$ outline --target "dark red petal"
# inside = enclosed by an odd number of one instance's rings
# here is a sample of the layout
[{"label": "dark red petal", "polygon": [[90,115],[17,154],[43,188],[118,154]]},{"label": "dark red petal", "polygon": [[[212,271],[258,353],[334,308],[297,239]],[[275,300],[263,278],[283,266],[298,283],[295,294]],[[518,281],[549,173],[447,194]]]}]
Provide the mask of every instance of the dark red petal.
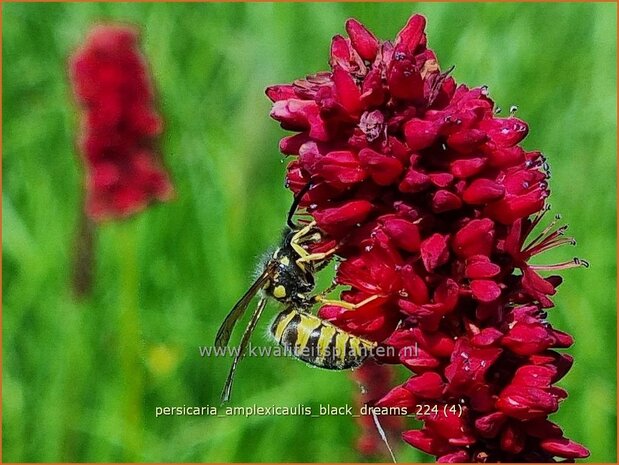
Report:
[{"label": "dark red petal", "polygon": [[307,171],[307,172],[312,173],[317,170],[318,165],[325,156],[320,150],[318,145],[315,141],[311,140],[300,146],[299,151],[299,156],[297,160],[301,167]]},{"label": "dark red petal", "polygon": [[452,248],[456,254],[464,258],[470,257],[474,255],[482,255],[489,256],[492,251],[494,243],[494,223],[489,219],[485,218],[483,219],[470,221],[455,234],[452,244]]},{"label": "dark red petal", "polygon": [[269,99],[274,102],[282,100],[286,100],[299,97],[295,94],[295,89],[293,85],[274,85],[267,88],[265,92]]},{"label": "dark red petal", "polygon": [[295,155],[299,154],[300,149],[302,145],[306,143],[310,140],[308,134],[304,132],[294,135],[285,137],[280,140],[279,147],[281,152],[286,155]]},{"label": "dark red petal", "polygon": [[429,176],[432,183],[436,186],[440,188],[444,188],[451,184],[454,178],[450,173],[430,173]]},{"label": "dark red petal", "polygon": [[477,205],[485,204],[500,199],[504,194],[505,190],[503,186],[489,179],[481,178],[473,181],[466,189],[463,194],[463,200],[467,203]]},{"label": "dark red petal", "polygon": [[434,432],[448,440],[449,444],[456,446],[466,446],[475,443],[476,439],[469,429],[467,418],[447,411],[447,414],[442,412],[436,416],[430,416],[425,418],[426,426]]},{"label": "dark red petal", "polygon": [[339,35],[333,37],[331,44],[330,57],[330,63],[332,67],[338,65],[344,67],[348,67],[350,63],[350,48],[349,44],[345,38]]},{"label": "dark red petal", "polygon": [[490,165],[501,168],[514,166],[522,164],[525,161],[524,150],[520,146],[497,148],[488,152],[488,160]]},{"label": "dark red petal", "polygon": [[550,387],[555,371],[554,369],[546,366],[525,365],[519,368],[514,376],[512,383],[515,384],[519,384],[523,386],[542,387]]},{"label": "dark red petal", "polygon": [[489,139],[485,132],[477,129],[468,129],[451,134],[447,139],[447,145],[452,148],[461,153],[471,153]]},{"label": "dark red petal", "polygon": [[482,302],[491,302],[497,299],[501,295],[501,290],[499,286],[496,282],[489,280],[473,280],[470,284],[471,290],[473,294],[474,298]]},{"label": "dark red petal", "polygon": [[383,228],[399,247],[408,252],[415,252],[419,250],[420,246],[420,235],[418,226],[409,221],[398,218],[391,218],[384,221]]},{"label": "dark red petal", "polygon": [[479,418],[475,422],[475,428],[481,433],[482,437],[487,438],[491,438],[496,437],[508,418],[506,415],[501,412],[494,412],[490,414]]},{"label": "dark red petal", "polygon": [[471,158],[467,159],[460,159],[453,161],[450,165],[450,172],[457,178],[467,178],[475,175],[481,171],[485,164],[486,160],[482,158]]},{"label": "dark red petal", "polygon": [[420,192],[426,189],[430,186],[430,180],[429,176],[421,172],[409,167],[405,174],[404,179],[400,183],[398,187],[400,191],[409,193],[413,193]]},{"label": "dark red petal", "polygon": [[420,375],[412,377],[404,384],[405,387],[418,397],[426,399],[438,399],[443,393],[445,387],[445,383],[439,374],[435,372],[426,372]]},{"label": "dark red petal", "polygon": [[397,35],[395,41],[396,49],[401,49],[408,53],[416,53],[418,48],[425,47],[426,43],[425,32],[424,33],[426,22],[425,18],[421,15],[413,15],[401,31]]},{"label": "dark red petal", "polygon": [[316,166],[316,173],[329,182],[345,184],[352,184],[357,183],[365,179],[367,175],[360,165],[354,153],[350,151],[334,151],[329,153],[317,161]]},{"label": "dark red petal", "polygon": [[554,305],[552,301],[547,296],[556,294],[556,288],[547,280],[543,278],[534,270],[527,266],[523,271],[523,275],[521,281],[523,291],[538,301],[544,308],[548,308]]},{"label": "dark red petal", "polygon": [[584,458],[588,457],[590,454],[589,450],[583,446],[573,441],[566,438],[553,438],[540,441],[541,447],[548,452],[560,457],[571,459]]},{"label": "dark red petal", "polygon": [[556,348],[568,348],[572,346],[574,342],[574,337],[569,334],[552,328],[552,335],[554,336],[555,340],[552,346]]},{"label": "dark red petal", "polygon": [[378,51],[379,43],[375,36],[357,20],[351,18],[346,21],[346,30],[350,38],[352,45],[362,59],[369,61],[374,61],[375,58]]},{"label": "dark red petal", "polygon": [[427,271],[431,271],[447,262],[449,258],[449,252],[447,244],[447,237],[437,233],[436,233],[431,236],[422,242],[421,247],[421,256],[425,267]]},{"label": "dark red petal", "polygon": [[271,111],[271,117],[280,122],[284,129],[299,131],[309,130],[309,135],[313,138],[323,141],[329,139],[324,122],[321,118],[319,108],[316,102],[312,101],[295,99],[276,101]]},{"label": "dark red petal", "polygon": [[483,329],[480,333],[476,334],[471,340],[472,344],[479,347],[489,346],[495,343],[503,337],[503,333],[495,328],[489,327]]},{"label": "dark red petal", "polygon": [[496,404],[499,409],[511,417],[521,420],[528,420],[545,417],[549,414],[555,412],[558,408],[558,402],[556,397],[539,388],[521,388],[519,389],[506,389],[500,396]]},{"label": "dark red petal", "polygon": [[548,330],[540,324],[530,324],[518,323],[510,329],[501,342],[513,352],[519,355],[531,355],[542,352],[552,345],[553,339],[549,334]]},{"label": "dark red petal", "polygon": [[445,376],[449,382],[449,390],[455,394],[471,393],[472,388],[478,389],[481,384],[485,383],[485,378],[486,374],[502,352],[501,348],[489,347],[479,348],[471,346],[468,340],[462,338],[457,341],[453,352],[451,356],[451,362],[445,369]]},{"label": "dark red petal", "polygon": [[412,265],[407,265],[401,268],[401,272],[402,282],[406,292],[406,298],[416,304],[423,304],[428,302],[429,300],[428,288],[424,281],[413,269]]},{"label": "dark red petal", "polygon": [[462,203],[460,197],[453,193],[449,191],[445,190],[438,190],[434,195],[432,201],[432,208],[434,212],[439,213],[457,209],[461,207]]},{"label": "dark red petal", "polygon": [[334,66],[333,79],[337,100],[348,113],[352,115],[357,115],[361,110],[361,93],[354,80],[349,73],[339,66]]},{"label": "dark red petal", "polygon": [[375,183],[381,186],[386,186],[395,182],[400,176],[403,170],[403,164],[396,158],[384,155],[366,147],[360,151],[358,156],[361,164]]},{"label": "dark red petal", "polygon": [[470,279],[480,279],[493,277],[500,273],[501,269],[498,265],[492,263],[488,257],[483,255],[474,255],[466,260],[465,276]]},{"label": "dark red petal", "polygon": [[394,59],[390,65],[387,76],[387,80],[389,91],[393,98],[405,100],[421,100],[423,97],[424,82],[420,73],[411,59],[405,57],[400,60]]},{"label": "dark red petal", "polygon": [[426,432],[422,430],[411,430],[402,433],[402,438],[408,443],[426,453],[430,454],[434,454],[438,451],[434,444],[435,442],[433,437]]},{"label": "dark red petal", "polygon": [[411,150],[416,151],[426,148],[433,144],[437,139],[439,132],[439,126],[436,122],[413,118],[404,125],[404,131],[407,144]]},{"label": "dark red petal", "polygon": [[434,302],[441,305],[443,314],[452,311],[456,306],[459,296],[459,286],[453,279],[448,278],[442,282],[437,287],[434,293],[433,298]]},{"label": "dark red petal", "polygon": [[488,205],[484,211],[484,214],[494,219],[503,224],[508,225],[521,218],[524,218],[539,211],[543,208],[545,199],[548,195],[547,191],[540,188],[523,195],[507,197]]},{"label": "dark red petal", "polygon": [[379,400],[376,402],[376,406],[381,407],[412,407],[416,404],[416,400],[411,391],[401,386],[397,386],[392,389]]},{"label": "dark red petal", "polygon": [[482,130],[485,131],[495,144],[499,147],[511,147],[516,145],[524,139],[528,132],[528,125],[523,121],[514,117],[510,117],[508,118],[492,118],[483,120],[478,127]]},{"label": "dark red petal", "polygon": [[[418,336],[419,345],[423,347],[431,354],[436,357],[443,358],[447,358],[451,356],[455,345],[454,339],[447,334],[441,332],[427,333],[418,328],[414,330]],[[448,288],[452,285],[446,284]]]},{"label": "dark red petal", "polygon": [[320,227],[335,225],[340,226],[346,225],[350,226],[365,220],[373,208],[372,204],[369,201],[361,200],[347,202],[336,207],[316,211],[312,214]]},{"label": "dark red petal", "polygon": [[381,72],[379,68],[374,68],[369,71],[364,80],[362,86],[362,101],[365,107],[374,107],[382,104],[385,98],[385,87],[381,76]]},{"label": "dark red petal", "polygon": [[410,369],[418,373],[436,368],[440,365],[440,361],[422,349],[414,346],[412,351],[409,349],[400,351],[399,356],[401,363]]}]

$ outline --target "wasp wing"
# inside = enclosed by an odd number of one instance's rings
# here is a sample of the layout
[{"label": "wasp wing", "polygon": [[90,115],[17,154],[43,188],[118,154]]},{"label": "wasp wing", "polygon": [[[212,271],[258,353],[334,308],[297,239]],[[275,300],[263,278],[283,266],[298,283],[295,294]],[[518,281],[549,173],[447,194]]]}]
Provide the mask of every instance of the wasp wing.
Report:
[{"label": "wasp wing", "polygon": [[226,317],[219,329],[215,339],[215,347],[222,347],[227,345],[230,339],[234,327],[239,319],[245,312],[252,299],[260,290],[270,278],[275,268],[275,263],[269,262],[262,273],[251,286],[248,290],[235,305]]},{"label": "wasp wing", "polygon": [[227,378],[224,387],[221,398],[223,403],[227,402],[230,397],[234,376],[238,364],[244,354],[250,339],[250,337],[255,328],[261,314],[266,304],[267,300],[263,297],[259,302],[243,334],[240,344],[236,353]]}]

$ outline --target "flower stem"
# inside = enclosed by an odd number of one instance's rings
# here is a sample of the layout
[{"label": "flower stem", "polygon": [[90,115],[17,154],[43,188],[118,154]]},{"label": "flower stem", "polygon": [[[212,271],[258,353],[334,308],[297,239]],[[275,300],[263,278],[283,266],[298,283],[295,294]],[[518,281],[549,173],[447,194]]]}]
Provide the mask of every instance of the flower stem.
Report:
[{"label": "flower stem", "polygon": [[90,296],[92,292],[95,262],[94,249],[94,236],[96,227],[94,223],[86,214],[83,208],[80,208],[74,252],[72,287],[73,293],[76,299],[80,300]]},{"label": "flower stem", "polygon": [[125,446],[125,452],[124,461],[139,461],[142,447],[143,417],[143,386],[144,382],[143,367],[140,355],[140,337],[139,304],[138,299],[139,285],[134,221],[118,225],[119,233],[117,243],[119,254],[120,275],[121,279],[119,301],[119,342],[121,371],[123,435]]}]

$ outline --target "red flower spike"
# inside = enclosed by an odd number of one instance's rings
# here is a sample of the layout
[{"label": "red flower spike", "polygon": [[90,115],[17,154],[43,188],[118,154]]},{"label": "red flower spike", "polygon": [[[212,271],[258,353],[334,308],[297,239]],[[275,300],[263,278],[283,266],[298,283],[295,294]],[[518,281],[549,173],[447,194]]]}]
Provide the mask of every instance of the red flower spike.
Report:
[{"label": "red flower spike", "polygon": [[[547,419],[568,395],[554,384],[567,374],[574,360],[556,351],[571,346],[573,337],[553,328],[544,318],[561,279],[545,272],[587,264],[579,259],[551,265],[530,265],[531,257],[557,246],[574,243],[554,221],[538,235],[549,194],[545,159],[538,151],[525,151],[520,145],[528,132],[528,124],[512,115],[499,119],[486,88],[470,88],[457,82],[440,69],[435,53],[427,47],[424,17],[414,14],[392,42],[380,40],[353,18],[345,23],[349,39],[335,35],[330,52],[331,70],[266,90],[274,104],[272,114],[285,128],[297,132],[279,143],[283,153],[297,157],[288,167],[287,185],[297,194],[311,179],[311,188],[300,204],[323,231],[323,240],[315,250],[327,250],[335,244],[341,261],[336,276],[337,283],[346,287],[340,298],[353,304],[376,295],[375,299],[352,312],[334,304],[321,307],[318,314],[343,329],[395,349],[395,354],[379,358],[381,363],[403,365],[413,373],[403,385],[392,387],[375,405],[405,407],[412,413],[420,403],[441,411],[439,415],[421,416],[422,427],[402,433],[403,440],[444,462],[554,462],[557,457],[571,460],[588,456],[587,449],[566,438],[559,427]],[[101,172],[100,181],[103,185],[115,176],[113,170]],[[369,450],[375,443],[365,434],[359,444]]]},{"label": "red flower spike", "polygon": [[70,72],[75,98],[83,109],[83,131],[80,137],[79,144],[86,170],[86,212],[91,219],[98,221],[125,217],[141,211],[153,200],[166,201],[173,196],[173,188],[154,148],[156,137],[162,132],[162,122],[153,105],[153,93],[145,60],[138,48],[138,31],[132,27],[116,25],[99,25],[92,29],[83,46],[72,55],[70,61]]}]

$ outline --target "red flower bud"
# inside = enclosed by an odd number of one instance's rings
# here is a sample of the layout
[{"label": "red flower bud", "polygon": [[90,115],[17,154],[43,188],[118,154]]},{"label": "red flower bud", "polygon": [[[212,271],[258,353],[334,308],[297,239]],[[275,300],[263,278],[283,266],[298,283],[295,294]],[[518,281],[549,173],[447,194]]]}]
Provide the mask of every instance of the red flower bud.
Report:
[{"label": "red flower bud", "polygon": [[346,29],[353,46],[363,60],[372,61],[374,60],[378,51],[379,45],[378,41],[374,35],[359,22],[353,18],[346,21]]}]

